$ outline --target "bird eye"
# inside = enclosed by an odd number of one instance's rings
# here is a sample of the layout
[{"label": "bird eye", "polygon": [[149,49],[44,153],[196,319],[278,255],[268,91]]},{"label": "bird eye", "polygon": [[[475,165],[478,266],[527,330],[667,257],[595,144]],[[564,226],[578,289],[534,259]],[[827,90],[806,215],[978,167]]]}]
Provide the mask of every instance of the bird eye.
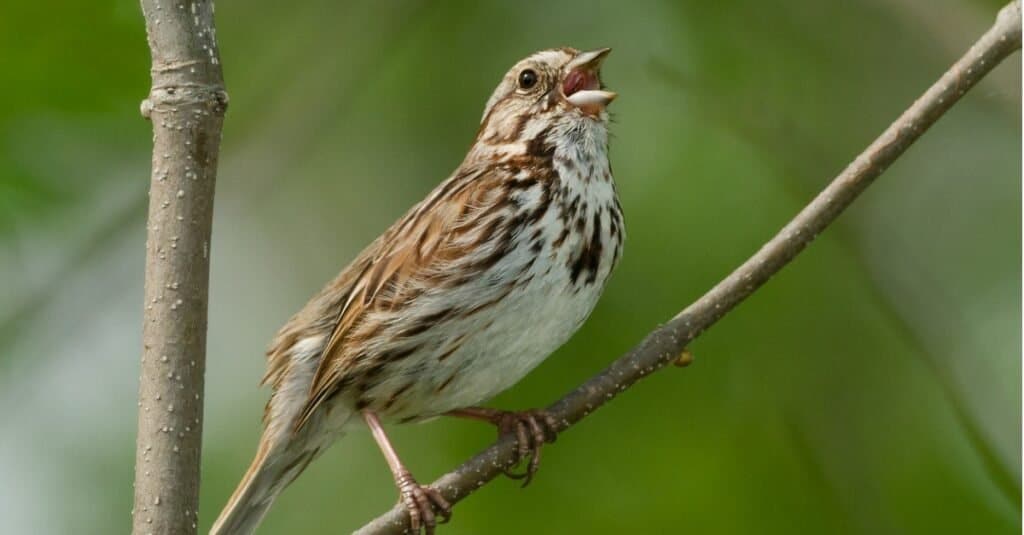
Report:
[{"label": "bird eye", "polygon": [[519,75],[518,81],[520,89],[529,89],[536,85],[538,79],[538,75],[533,69],[527,69],[522,71]]}]

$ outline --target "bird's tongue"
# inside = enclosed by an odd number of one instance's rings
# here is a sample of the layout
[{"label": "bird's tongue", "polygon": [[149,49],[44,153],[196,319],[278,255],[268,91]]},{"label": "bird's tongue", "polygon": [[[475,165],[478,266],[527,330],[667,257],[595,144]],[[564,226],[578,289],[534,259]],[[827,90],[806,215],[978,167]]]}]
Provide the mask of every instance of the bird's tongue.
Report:
[{"label": "bird's tongue", "polygon": [[598,85],[595,74],[588,70],[572,70],[566,77],[563,84],[563,92],[564,96],[568,97],[581,90],[588,89],[596,89]]}]

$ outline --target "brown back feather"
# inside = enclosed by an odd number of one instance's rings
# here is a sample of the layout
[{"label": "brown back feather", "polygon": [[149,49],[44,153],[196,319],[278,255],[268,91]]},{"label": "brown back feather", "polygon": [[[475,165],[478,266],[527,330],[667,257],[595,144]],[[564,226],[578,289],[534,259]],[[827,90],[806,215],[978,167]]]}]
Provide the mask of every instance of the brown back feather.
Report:
[{"label": "brown back feather", "polygon": [[[453,230],[462,224],[464,216],[463,206],[478,203],[482,194],[494,186],[497,176],[482,177],[479,173],[459,173],[437,187],[432,195],[414,207],[362,253],[333,283],[335,295],[340,288],[345,292],[344,300],[337,310],[330,337],[323,351],[317,371],[312,382],[308,401],[295,424],[295,431],[299,430],[322,403],[337,393],[342,377],[351,364],[352,357],[356,352],[347,350],[350,345],[363,342],[349,338],[354,326],[365,319],[369,311],[389,308],[402,298],[404,288],[396,286],[396,281],[414,281],[440,263],[449,261],[460,253],[450,246],[454,235]],[[275,347],[279,351],[295,343],[296,338],[285,326]],[[268,377],[279,377],[285,364],[272,362]]]}]

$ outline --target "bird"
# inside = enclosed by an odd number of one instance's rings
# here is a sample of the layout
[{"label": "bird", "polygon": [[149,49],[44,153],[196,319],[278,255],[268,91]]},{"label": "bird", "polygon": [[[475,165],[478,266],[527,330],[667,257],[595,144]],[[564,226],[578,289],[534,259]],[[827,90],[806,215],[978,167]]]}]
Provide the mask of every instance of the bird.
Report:
[{"label": "bird", "polygon": [[570,338],[591,314],[622,254],[625,233],[623,215],[608,157],[609,117],[607,107],[618,95],[606,89],[599,75],[610,48],[581,51],[566,47],[541,50],[514,64],[488,99],[473,143],[455,171],[364,250],[280,329],[267,350],[267,370],[261,384],[272,387],[264,412],[263,429],[253,461],[212,527],[211,535],[252,534],[280,493],[340,436],[367,426],[388,464],[414,533],[434,533],[437,523],[451,518],[451,506],[435,488],[420,484],[402,462],[382,425],[419,422],[447,415],[486,421],[516,437],[518,460],[530,459],[524,473],[505,473],[529,481],[538,467],[541,446],[556,439],[556,421],[543,410],[507,411],[479,406],[516,383]]}]

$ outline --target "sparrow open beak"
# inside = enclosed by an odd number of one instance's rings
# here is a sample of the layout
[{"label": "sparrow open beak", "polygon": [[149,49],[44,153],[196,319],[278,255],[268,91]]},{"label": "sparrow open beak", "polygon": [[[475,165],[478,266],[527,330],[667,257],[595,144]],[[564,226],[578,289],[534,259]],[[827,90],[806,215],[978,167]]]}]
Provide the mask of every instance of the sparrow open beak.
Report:
[{"label": "sparrow open beak", "polygon": [[596,115],[617,97],[616,93],[602,89],[599,77],[600,67],[604,59],[611,50],[610,48],[603,48],[579,53],[566,67],[567,71],[563,82],[562,91],[567,101],[589,114]]}]

